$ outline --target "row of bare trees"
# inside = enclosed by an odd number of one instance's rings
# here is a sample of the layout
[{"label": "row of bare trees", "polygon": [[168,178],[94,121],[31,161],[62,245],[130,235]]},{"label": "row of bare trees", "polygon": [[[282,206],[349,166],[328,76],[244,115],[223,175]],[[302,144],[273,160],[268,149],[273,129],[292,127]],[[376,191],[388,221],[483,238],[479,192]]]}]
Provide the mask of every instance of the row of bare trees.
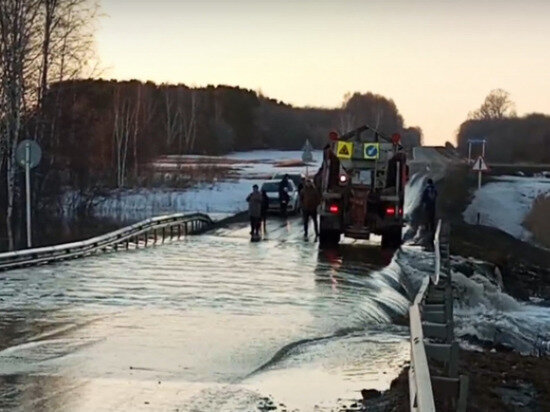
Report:
[{"label": "row of bare trees", "polygon": [[[88,66],[93,52],[93,22],[97,12],[97,5],[89,0],[0,0],[0,169],[2,180],[0,187],[6,192],[5,201],[1,205],[5,212],[5,220],[9,246],[13,250],[13,213],[16,190],[16,175],[15,152],[18,143],[24,138],[33,138],[40,141],[45,131],[44,124],[41,120],[40,109],[51,81],[60,81],[81,75]],[[50,123],[48,127],[54,128],[56,123]]]},{"label": "row of bare trees", "polygon": [[[209,155],[224,154],[232,151],[258,149],[300,149],[307,138],[318,148],[326,143],[328,131],[335,129],[344,132],[365,123],[375,126],[388,135],[399,131],[412,146],[420,144],[421,132],[419,128],[404,128],[402,119],[394,103],[382,96],[368,94],[356,94],[339,109],[299,108],[258,95],[253,91],[236,87],[224,86],[193,88],[183,85],[157,85],[151,82],[90,80],[79,80],[56,83],[45,97],[44,111],[46,123],[55,122],[59,133],[48,140],[50,145],[45,147],[46,151],[54,154],[55,162],[53,170],[61,180],[47,183],[49,187],[129,187],[147,183],[150,162],[158,155],[202,154]],[[346,116],[354,121],[342,125],[340,120]],[[65,96],[59,105],[55,102],[58,95]]]},{"label": "row of bare trees", "polygon": [[[154,116],[160,115],[165,142],[164,147],[171,148],[178,154],[194,153],[197,134],[196,122],[197,116],[197,93],[185,86],[166,86],[161,89],[161,101],[155,100],[157,89],[149,84],[136,83],[121,83],[114,86],[113,110],[113,136],[116,177],[116,184],[118,188],[124,187],[128,176],[128,165],[131,163],[132,169],[132,178],[137,179],[139,175],[139,164],[143,157],[138,155],[139,150],[149,151],[142,143],[140,137],[141,133],[147,133]],[[131,162],[128,158],[130,154]]]}]

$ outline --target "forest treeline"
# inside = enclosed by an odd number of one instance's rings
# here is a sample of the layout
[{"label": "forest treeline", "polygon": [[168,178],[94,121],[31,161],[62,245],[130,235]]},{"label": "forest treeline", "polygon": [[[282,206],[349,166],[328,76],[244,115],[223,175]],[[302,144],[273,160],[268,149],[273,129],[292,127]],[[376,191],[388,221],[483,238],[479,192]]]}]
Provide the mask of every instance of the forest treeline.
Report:
[{"label": "forest treeline", "polygon": [[468,120],[461,125],[458,134],[457,141],[460,152],[467,156],[468,150],[468,139],[487,138],[487,159],[491,162],[513,163],[518,162],[541,163],[550,163],[550,116],[539,114],[530,114],[522,117],[513,117],[498,119]]},{"label": "forest treeline", "polygon": [[513,163],[517,162],[540,163],[550,163],[550,116],[536,113],[530,114],[520,117],[516,115],[509,93],[501,89],[491,91],[479,109],[469,114],[469,118],[460,125],[457,135],[457,141],[458,149],[463,155],[468,156],[468,139],[487,139],[487,144],[486,158],[491,162]]},{"label": "forest treeline", "polygon": [[287,150],[302,148],[307,138],[318,149],[325,143],[330,130],[345,131],[366,123],[389,135],[396,132],[402,132],[404,144],[408,146],[421,145],[421,133],[420,128],[404,128],[403,118],[392,100],[371,93],[347,95],[341,109],[298,108],[266,97],[251,90],[227,86],[210,86],[202,88],[190,88],[184,85],[157,85],[152,82],[92,80],[72,80],[52,84],[44,99],[40,118],[42,131],[41,142],[47,158],[48,187],[72,186],[81,188],[95,186],[121,187],[136,185],[144,167],[158,155],[171,154],[221,155],[229,152],[269,148]]}]

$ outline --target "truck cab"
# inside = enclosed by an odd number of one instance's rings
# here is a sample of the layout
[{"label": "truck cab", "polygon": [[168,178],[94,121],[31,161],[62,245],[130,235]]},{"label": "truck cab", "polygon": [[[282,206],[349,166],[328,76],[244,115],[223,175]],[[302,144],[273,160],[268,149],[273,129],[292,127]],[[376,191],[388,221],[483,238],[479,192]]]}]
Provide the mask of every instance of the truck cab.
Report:
[{"label": "truck cab", "polygon": [[404,187],[408,178],[408,167],[406,161],[406,156],[399,143],[397,134],[390,139],[384,136],[376,130],[365,125],[341,136],[331,136],[331,141],[325,148],[323,156],[323,164],[318,177],[322,193],[322,199],[320,215],[320,240],[322,245],[338,243],[342,234],[347,237],[358,239],[369,239],[371,233],[382,235],[382,247],[400,247],[403,221]]}]

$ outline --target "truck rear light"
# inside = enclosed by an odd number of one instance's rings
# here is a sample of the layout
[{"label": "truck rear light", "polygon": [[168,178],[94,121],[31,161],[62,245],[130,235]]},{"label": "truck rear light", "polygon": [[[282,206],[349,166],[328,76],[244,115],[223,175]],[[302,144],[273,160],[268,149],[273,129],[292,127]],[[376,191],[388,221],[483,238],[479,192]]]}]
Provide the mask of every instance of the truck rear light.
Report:
[{"label": "truck rear light", "polygon": [[399,208],[399,215],[403,215],[403,209],[401,208]]},{"label": "truck rear light", "polygon": [[332,205],[330,205],[329,208],[330,213],[337,214],[339,212],[339,208],[338,205],[334,204]]},{"label": "truck rear light", "polygon": [[396,210],[395,207],[387,207],[386,210],[386,215],[390,216],[394,216],[396,214]]},{"label": "truck rear light", "polygon": [[344,185],[348,183],[349,178],[347,174],[343,173],[339,175],[339,181],[341,185]]}]

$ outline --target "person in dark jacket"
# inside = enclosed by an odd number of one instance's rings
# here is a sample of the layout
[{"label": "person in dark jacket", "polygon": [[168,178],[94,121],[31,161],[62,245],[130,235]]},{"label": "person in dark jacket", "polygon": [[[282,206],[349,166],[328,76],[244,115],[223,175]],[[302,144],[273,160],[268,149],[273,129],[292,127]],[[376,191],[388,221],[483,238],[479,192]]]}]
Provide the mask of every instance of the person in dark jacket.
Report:
[{"label": "person in dark jacket", "polygon": [[308,238],[308,233],[309,219],[312,218],[316,238],[317,240],[319,233],[318,234],[317,213],[317,209],[320,203],[321,198],[319,192],[313,183],[310,179],[308,179],[300,193],[300,199],[302,208],[304,229],[304,238]]},{"label": "person in dark jacket", "polygon": [[286,173],[283,178],[279,184],[279,188],[278,189],[279,195],[280,211],[283,218],[287,218],[287,207],[290,200],[290,197],[288,193],[289,186],[289,177]]},{"label": "person in dark jacket", "polygon": [[261,197],[262,195],[261,202],[261,222],[263,229],[264,234],[266,231],[266,224],[269,206],[269,198],[266,191],[265,190],[261,190]]},{"label": "person in dark jacket", "polygon": [[431,241],[432,243],[434,238],[435,232],[435,227],[436,205],[438,193],[436,188],[432,179],[427,179],[427,185],[424,190],[422,196],[422,204],[425,216],[426,228],[430,236]]},{"label": "person in dark jacket", "polygon": [[253,190],[246,199],[249,204],[249,210],[251,230],[250,235],[251,233],[252,237],[259,236],[259,232],[261,219],[261,212],[262,198],[261,194],[258,189],[258,185],[253,185]]}]

